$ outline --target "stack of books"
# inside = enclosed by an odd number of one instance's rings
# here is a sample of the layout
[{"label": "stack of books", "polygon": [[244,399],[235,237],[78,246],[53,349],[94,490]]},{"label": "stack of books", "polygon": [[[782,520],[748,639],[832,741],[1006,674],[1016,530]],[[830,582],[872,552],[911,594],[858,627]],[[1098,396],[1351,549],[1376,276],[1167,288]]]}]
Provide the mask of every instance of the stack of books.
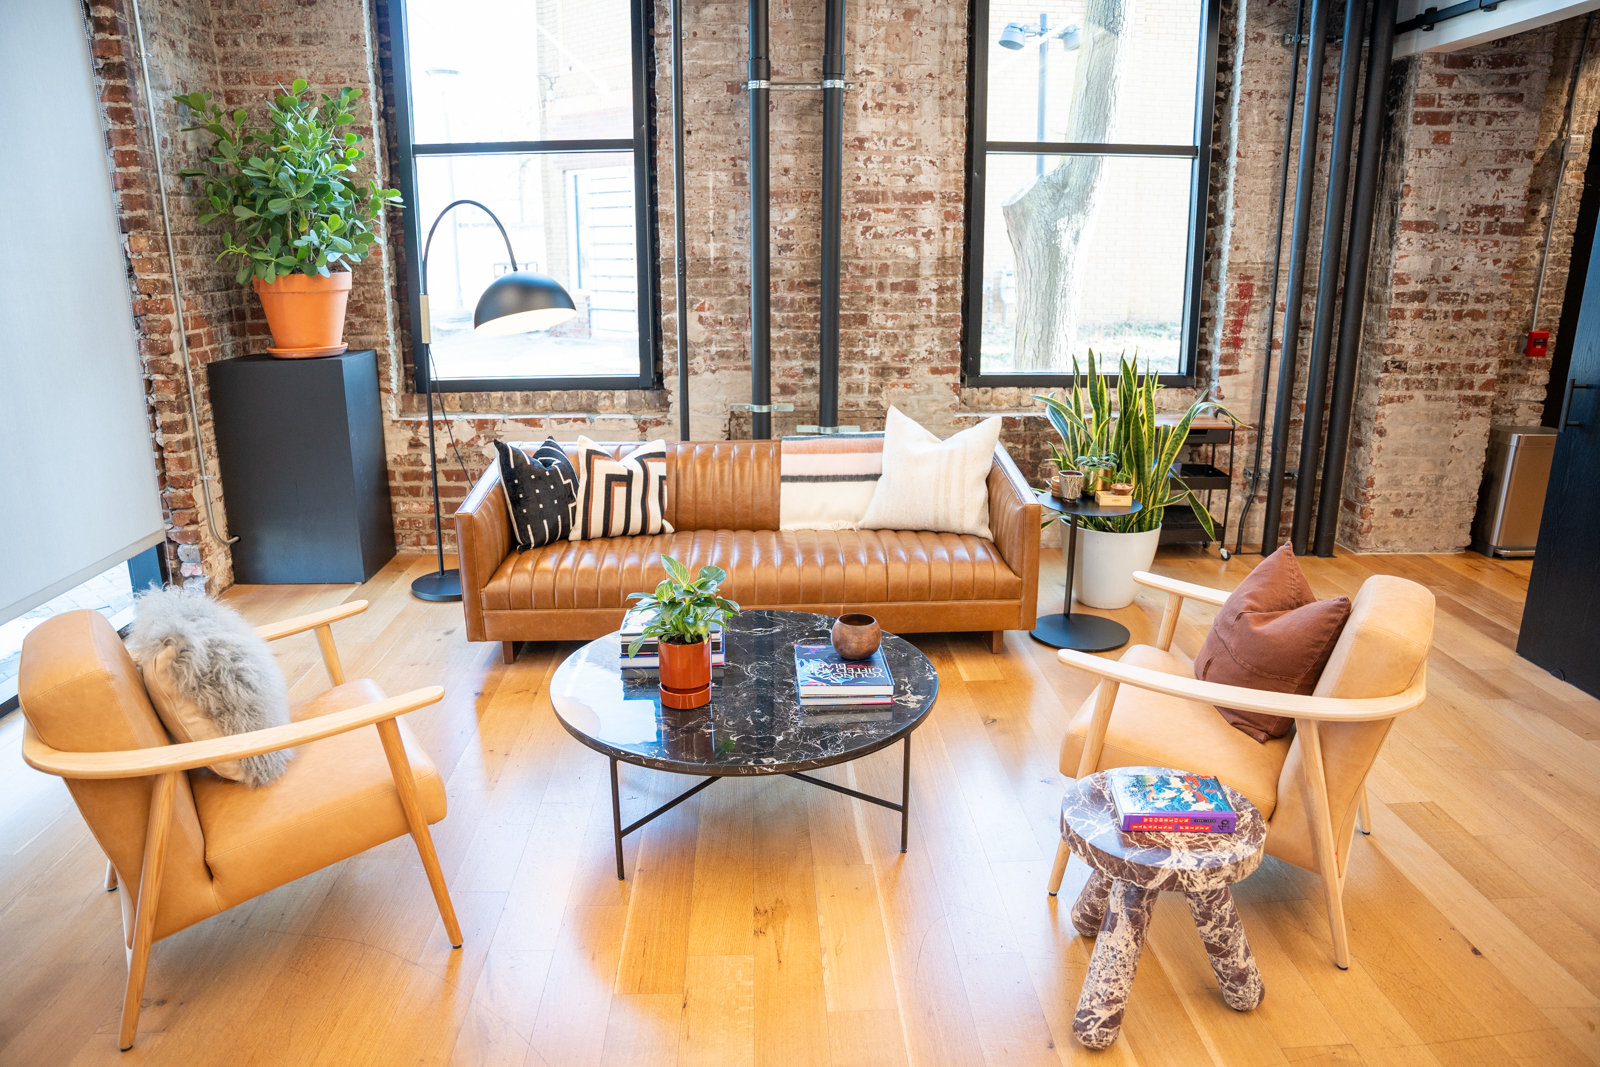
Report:
[{"label": "stack of books", "polygon": [[855,707],[891,706],[893,702],[894,682],[880,647],[868,660],[848,661],[842,659],[827,640],[796,643],[795,660],[799,702],[803,708]]},{"label": "stack of books", "polygon": [[[628,653],[632,643],[642,633],[644,626],[651,617],[651,609],[635,609],[629,611],[625,617],[619,634],[620,646],[620,667],[628,669],[659,670],[658,640],[654,637],[646,638],[639,647],[637,654],[630,657]],[[726,663],[722,626],[714,623],[711,637],[713,669],[723,667]]]},{"label": "stack of books", "polygon": [[1217,778],[1184,773],[1157,775],[1112,770],[1108,775],[1108,788],[1120,819],[1120,829],[1124,832],[1188,832],[1233,833],[1237,824],[1237,814]]}]

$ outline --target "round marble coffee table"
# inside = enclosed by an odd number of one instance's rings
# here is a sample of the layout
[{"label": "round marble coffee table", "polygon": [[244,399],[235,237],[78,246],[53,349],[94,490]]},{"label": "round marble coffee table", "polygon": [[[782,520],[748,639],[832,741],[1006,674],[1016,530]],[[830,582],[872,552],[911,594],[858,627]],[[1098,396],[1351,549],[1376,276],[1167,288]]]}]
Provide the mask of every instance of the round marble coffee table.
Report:
[{"label": "round marble coffee table", "polygon": [[[661,707],[655,671],[621,669],[618,635],[603,636],[573,652],[557,669],[549,690],[560,723],[579,742],[609,757],[618,879],[624,878],[622,839],[723,777],[784,774],[901,813],[901,852],[906,850],[910,768],[909,735],[926,720],[938,694],[938,675],[928,658],[901,637],[884,633],[881,647],[896,684],[891,706],[800,708],[796,689],[793,647],[803,639],[827,640],[833,616],[748,609],[728,622],[725,634],[727,667],[718,669],[708,706],[685,711]],[[902,798],[898,804],[828,782],[802,772],[855,760],[903,741]],[[621,818],[618,782],[619,761],[674,773],[705,776],[704,781],[624,827]]]},{"label": "round marble coffee table", "polygon": [[[1082,935],[1098,938],[1073,1020],[1073,1032],[1085,1046],[1102,1050],[1117,1040],[1158,892],[1166,889],[1184,893],[1226,1003],[1237,1011],[1253,1010],[1263,998],[1264,986],[1228,886],[1254,872],[1262,861],[1267,825],[1257,809],[1236,790],[1223,786],[1239,818],[1233,834],[1122,832],[1113,802],[1106,788],[1107,772],[1098,772],[1074,782],[1062,798],[1061,833],[1071,851],[1093,870],[1071,913],[1073,924]],[[1168,768],[1130,767],[1121,771],[1152,774],[1182,773]]]}]

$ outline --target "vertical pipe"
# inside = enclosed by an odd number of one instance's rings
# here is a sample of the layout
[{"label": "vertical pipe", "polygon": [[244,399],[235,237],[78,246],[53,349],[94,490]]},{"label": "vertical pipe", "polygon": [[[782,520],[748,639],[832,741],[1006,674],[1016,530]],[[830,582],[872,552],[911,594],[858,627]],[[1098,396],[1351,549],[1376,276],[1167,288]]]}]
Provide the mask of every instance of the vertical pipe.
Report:
[{"label": "vertical pipe", "polygon": [[676,335],[678,378],[679,433],[682,441],[691,440],[689,394],[688,299],[686,289],[686,272],[684,122],[683,88],[684,74],[682,48],[682,0],[671,0],[673,92],[673,145],[674,209]]},{"label": "vertical pipe", "polygon": [[838,426],[838,407],[841,283],[842,155],[844,92],[844,49],[846,0],[827,0],[825,15],[825,49],[822,66],[823,104],[821,271],[821,324],[818,428],[824,433]]},{"label": "vertical pipe", "polygon": [[[1276,324],[1276,307],[1283,242],[1283,225],[1287,204],[1287,182],[1294,124],[1294,110],[1298,85],[1304,15],[1304,0],[1297,0],[1292,32],[1293,44],[1277,205],[1273,264],[1268,307],[1268,317],[1262,365],[1254,458],[1248,494],[1244,500],[1236,536],[1235,555],[1242,553],[1246,526],[1263,473],[1261,468],[1272,362],[1272,349]],[[1264,537],[1262,548],[1264,555],[1268,547]],[[1230,437],[1230,472],[1232,467]]]},{"label": "vertical pipe", "polygon": [[1386,117],[1386,94],[1394,43],[1398,0],[1375,0],[1364,100],[1343,300],[1328,422],[1327,444],[1317,516],[1314,552],[1319,556],[1331,556],[1338,524],[1360,347],[1379,179],[1381,170],[1383,125]]},{"label": "vertical pipe", "polygon": [[1276,542],[1282,516],[1283,489],[1290,416],[1292,410],[1304,282],[1305,263],[1316,160],[1321,93],[1328,24],[1332,0],[1313,0],[1310,21],[1310,37],[1306,67],[1294,209],[1278,389],[1274,414],[1270,470],[1263,519],[1262,550],[1266,555]]},{"label": "vertical pipe", "polygon": [[1291,539],[1294,553],[1304,555],[1310,535],[1317,468],[1320,457],[1331,345],[1342,252],[1357,91],[1359,81],[1367,0],[1347,0],[1337,85],[1323,226],[1313,335],[1307,371],[1306,396],[1292,518]]},{"label": "vertical pipe", "polygon": [[749,0],[749,79],[750,123],[749,174],[751,218],[751,367],[752,439],[765,440],[771,437],[770,329],[771,325],[770,256],[769,84],[770,80],[769,39],[767,0]]}]

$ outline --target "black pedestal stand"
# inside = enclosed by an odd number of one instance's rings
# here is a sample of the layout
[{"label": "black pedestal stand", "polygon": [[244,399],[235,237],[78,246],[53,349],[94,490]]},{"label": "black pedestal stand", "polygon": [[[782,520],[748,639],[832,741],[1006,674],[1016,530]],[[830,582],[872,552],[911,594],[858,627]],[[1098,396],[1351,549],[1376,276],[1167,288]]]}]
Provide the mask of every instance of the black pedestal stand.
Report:
[{"label": "black pedestal stand", "polygon": [[1127,506],[1100,506],[1090,498],[1067,501],[1053,497],[1048,491],[1038,491],[1036,495],[1043,506],[1067,518],[1069,530],[1065,546],[1066,584],[1063,613],[1039,617],[1031,634],[1035,640],[1054,648],[1065,648],[1092,653],[1112,650],[1126,644],[1130,637],[1128,629],[1115,621],[1098,616],[1081,613],[1074,615],[1072,609],[1077,521],[1080,516],[1113,517],[1137,513],[1143,509],[1138,500]]}]

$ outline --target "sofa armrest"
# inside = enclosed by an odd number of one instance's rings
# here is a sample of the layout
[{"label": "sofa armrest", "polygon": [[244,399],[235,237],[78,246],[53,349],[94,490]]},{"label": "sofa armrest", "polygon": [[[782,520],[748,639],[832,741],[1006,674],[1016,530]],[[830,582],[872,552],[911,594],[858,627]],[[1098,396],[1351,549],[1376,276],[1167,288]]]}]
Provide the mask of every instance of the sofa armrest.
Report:
[{"label": "sofa armrest", "polygon": [[1003,445],[997,445],[987,481],[991,532],[996,548],[1007,564],[1022,580],[1021,609],[1017,629],[1031,629],[1036,622],[1042,509],[1028,483],[1016,466]]},{"label": "sofa armrest", "polygon": [[468,640],[487,641],[483,617],[482,590],[510,552],[512,537],[504,489],[500,481],[499,466],[495,462],[485,471],[454,515],[463,603]]}]

